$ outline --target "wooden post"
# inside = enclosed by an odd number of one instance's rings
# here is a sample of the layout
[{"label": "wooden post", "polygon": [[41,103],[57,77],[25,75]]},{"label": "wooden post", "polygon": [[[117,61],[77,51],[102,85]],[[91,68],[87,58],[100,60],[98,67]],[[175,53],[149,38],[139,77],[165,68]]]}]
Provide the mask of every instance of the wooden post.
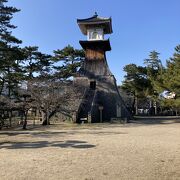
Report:
[{"label": "wooden post", "polygon": [[116,106],[116,112],[117,110],[116,115],[117,117],[121,117],[122,116],[121,111],[121,106],[122,105],[118,104]]},{"label": "wooden post", "polygon": [[103,121],[102,116],[103,106],[99,106],[100,116],[100,123],[104,122]]},{"label": "wooden post", "polygon": [[91,123],[91,119],[92,121],[91,116],[91,112],[88,112],[88,123]]},{"label": "wooden post", "polygon": [[155,115],[157,115],[157,104],[155,100],[154,103]]}]

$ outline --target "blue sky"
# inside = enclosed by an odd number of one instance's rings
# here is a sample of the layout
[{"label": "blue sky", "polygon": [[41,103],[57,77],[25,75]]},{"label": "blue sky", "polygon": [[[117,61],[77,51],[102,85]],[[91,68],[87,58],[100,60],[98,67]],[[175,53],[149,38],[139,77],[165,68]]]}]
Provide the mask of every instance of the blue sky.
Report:
[{"label": "blue sky", "polygon": [[98,15],[104,17],[112,17],[113,27],[113,34],[109,35],[112,48],[112,51],[108,52],[107,55],[108,63],[112,72],[115,76],[119,85],[124,77],[123,67],[127,64],[132,63],[139,65],[143,65],[143,60],[148,57],[150,51],[155,50],[161,53],[160,57],[163,63],[173,54],[175,45],[180,44],[180,0],[91,0],[89,1],[83,0],[9,0],[8,5],[12,5],[22,10],[14,16],[13,23],[19,27],[13,31],[13,34],[23,41],[23,46],[35,45],[39,46],[42,52],[52,54],[53,50],[60,49],[69,44],[77,48],[81,48],[79,44],[79,40],[87,39],[80,31],[76,22],[76,18],[87,18],[93,16],[95,11],[98,12]]}]

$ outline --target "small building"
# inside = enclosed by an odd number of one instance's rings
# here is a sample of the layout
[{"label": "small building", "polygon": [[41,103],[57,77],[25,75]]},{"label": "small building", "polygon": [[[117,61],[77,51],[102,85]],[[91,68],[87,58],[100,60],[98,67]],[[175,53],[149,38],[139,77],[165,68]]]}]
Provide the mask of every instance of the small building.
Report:
[{"label": "small building", "polygon": [[86,119],[90,122],[94,123],[99,122],[109,122],[113,118],[122,118],[131,119],[131,114],[127,109],[120,95],[117,87],[116,80],[114,76],[109,69],[106,57],[106,51],[110,51],[111,47],[109,39],[105,39],[105,35],[113,33],[112,26],[112,18],[102,18],[96,14],[90,18],[84,19],[77,19],[77,22],[82,33],[87,36],[87,40],[81,40],[80,43],[82,47],[85,51],[85,59],[83,64],[78,73],[74,78],[73,82],[75,86],[77,85],[84,88],[84,93],[78,107],[76,118],[77,123],[81,122],[81,120]]}]

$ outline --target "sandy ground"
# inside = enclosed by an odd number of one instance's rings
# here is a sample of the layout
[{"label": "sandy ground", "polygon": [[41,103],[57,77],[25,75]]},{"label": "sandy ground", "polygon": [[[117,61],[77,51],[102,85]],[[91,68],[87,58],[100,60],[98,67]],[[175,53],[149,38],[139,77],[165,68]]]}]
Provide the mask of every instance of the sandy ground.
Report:
[{"label": "sandy ground", "polygon": [[19,130],[13,131],[0,131],[0,180],[121,180],[125,179],[132,180],[160,180],[176,180],[180,179],[180,119],[158,119],[152,120],[141,120],[135,121],[126,125],[116,124],[73,125],[67,125],[63,124],[54,126],[44,127],[23,131]]}]

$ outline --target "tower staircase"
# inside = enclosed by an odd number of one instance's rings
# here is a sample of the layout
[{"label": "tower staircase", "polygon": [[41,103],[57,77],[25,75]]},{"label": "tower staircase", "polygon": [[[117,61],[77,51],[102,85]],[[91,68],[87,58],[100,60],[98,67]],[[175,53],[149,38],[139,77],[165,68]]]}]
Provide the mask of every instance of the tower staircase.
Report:
[{"label": "tower staircase", "polygon": [[79,122],[80,124],[81,120],[82,119],[87,119],[88,121],[88,115],[91,113],[93,101],[94,99],[96,90],[90,88],[86,89],[86,90],[82,99],[82,101],[79,107],[78,112],[77,122]]}]

